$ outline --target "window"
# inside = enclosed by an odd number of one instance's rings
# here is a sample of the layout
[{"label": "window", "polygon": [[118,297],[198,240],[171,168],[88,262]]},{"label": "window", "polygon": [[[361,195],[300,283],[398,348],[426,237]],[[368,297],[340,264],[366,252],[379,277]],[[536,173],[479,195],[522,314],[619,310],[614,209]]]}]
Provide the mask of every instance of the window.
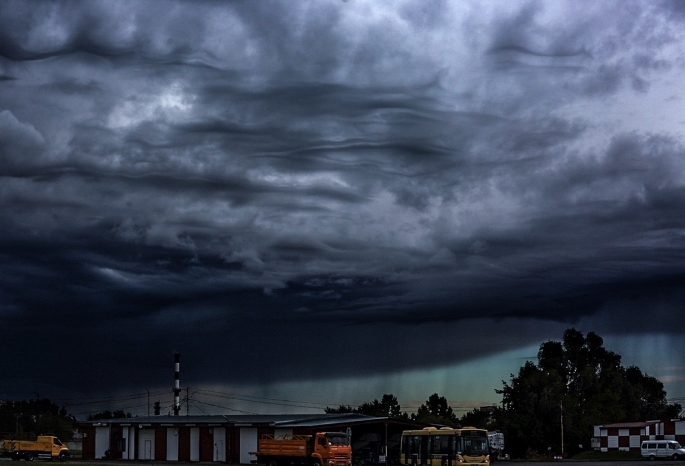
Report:
[{"label": "window", "polygon": [[344,446],[348,444],[347,441],[347,437],[343,435],[327,435],[330,444],[336,446]]},{"label": "window", "polygon": [[432,437],[431,454],[450,454],[450,436],[440,435],[442,436],[436,436]]},{"label": "window", "polygon": [[405,437],[406,442],[405,446],[406,448],[405,452],[407,455],[418,454],[420,453],[421,439],[423,437],[417,436],[413,436],[409,437]]}]

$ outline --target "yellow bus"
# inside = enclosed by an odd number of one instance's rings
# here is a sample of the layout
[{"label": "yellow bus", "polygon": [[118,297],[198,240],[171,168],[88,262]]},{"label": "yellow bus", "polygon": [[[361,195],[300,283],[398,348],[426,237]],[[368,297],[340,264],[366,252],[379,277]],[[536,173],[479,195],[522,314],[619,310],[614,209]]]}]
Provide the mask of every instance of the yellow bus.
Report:
[{"label": "yellow bus", "polygon": [[420,430],[407,430],[402,433],[400,459],[402,465],[417,466],[455,466],[461,464],[488,465],[490,464],[487,430],[472,427],[456,428],[441,427],[443,428],[428,427]]}]

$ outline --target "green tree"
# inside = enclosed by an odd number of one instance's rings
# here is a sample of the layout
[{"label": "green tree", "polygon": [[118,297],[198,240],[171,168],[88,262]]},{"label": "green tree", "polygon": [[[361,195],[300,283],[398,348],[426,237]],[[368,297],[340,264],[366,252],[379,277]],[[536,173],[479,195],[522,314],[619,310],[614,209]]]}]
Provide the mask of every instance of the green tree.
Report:
[{"label": "green tree", "polygon": [[495,407],[485,407],[479,408],[477,407],[472,410],[467,412],[461,418],[459,423],[463,426],[470,426],[485,429],[492,430],[499,429],[494,423],[493,414]]},{"label": "green tree", "polygon": [[380,402],[376,398],[371,402],[364,403],[358,407],[357,412],[361,414],[394,418],[398,418],[402,417],[401,407],[396,397],[390,394],[384,394]]},{"label": "green tree", "polygon": [[35,438],[37,434],[54,435],[65,441],[71,440],[73,436],[74,422],[73,416],[69,415],[65,407],[61,407],[47,398],[38,398],[30,400],[4,401],[0,406],[0,432],[11,433],[20,438]]},{"label": "green tree", "polygon": [[432,394],[426,402],[419,407],[416,414],[412,415],[412,419],[421,422],[433,424],[440,424],[450,426],[458,426],[458,420],[452,409],[449,405],[445,397],[440,396],[436,393]]},{"label": "green tree", "polygon": [[361,403],[356,409],[349,405],[340,405],[336,408],[326,407],[325,410],[326,413],[356,413],[368,415],[395,418],[408,418],[407,414],[401,411],[401,407],[397,399],[397,397],[391,394],[384,394],[380,401],[376,399],[370,402]]},{"label": "green tree", "polygon": [[561,440],[563,427],[564,452],[572,454],[578,450],[580,445],[589,445],[594,425],[608,423],[663,418],[680,411],[680,404],[668,405],[662,382],[643,373],[636,367],[623,368],[620,355],[603,348],[603,338],[592,332],[586,336],[572,328],[565,331],[561,342],[549,341],[542,344],[538,353],[537,364],[528,361],[508,383],[503,380],[503,388],[495,391],[502,395],[502,408],[495,410],[495,418],[499,428],[505,432],[510,452],[517,456],[522,456],[530,449],[545,453],[550,446],[558,454],[562,449]]},{"label": "green tree", "polygon": [[132,413],[123,411],[122,409],[118,409],[113,411],[107,410],[94,414],[88,415],[87,420],[90,421],[108,419],[132,418]]},{"label": "green tree", "polygon": [[337,407],[326,407],[324,411],[328,414],[353,413],[357,412],[357,410],[349,405],[342,405],[342,404]]}]

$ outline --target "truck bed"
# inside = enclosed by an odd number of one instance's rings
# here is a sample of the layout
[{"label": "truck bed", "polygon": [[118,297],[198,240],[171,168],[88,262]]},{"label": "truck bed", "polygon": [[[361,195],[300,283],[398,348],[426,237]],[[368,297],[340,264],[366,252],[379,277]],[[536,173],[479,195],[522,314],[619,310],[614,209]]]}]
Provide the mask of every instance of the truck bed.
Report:
[{"label": "truck bed", "polygon": [[307,456],[307,438],[310,436],[300,435],[287,435],[282,437],[276,438],[270,435],[265,435],[259,441],[259,448],[255,455],[262,456],[293,456],[302,457]]}]

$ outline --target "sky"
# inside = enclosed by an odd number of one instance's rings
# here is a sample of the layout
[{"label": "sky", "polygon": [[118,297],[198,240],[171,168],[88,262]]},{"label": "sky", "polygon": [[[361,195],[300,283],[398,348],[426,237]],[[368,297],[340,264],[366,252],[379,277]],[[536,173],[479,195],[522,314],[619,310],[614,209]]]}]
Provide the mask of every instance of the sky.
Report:
[{"label": "sky", "polygon": [[259,1],[8,1],[0,2],[0,371],[0,399],[52,398],[80,416],[107,407],[146,412],[148,392],[167,409],[172,397],[174,351],[181,353],[180,385],[187,390],[191,412],[320,412],[325,406],[358,405],[391,392],[410,412],[436,392],[460,410],[501,402],[495,391],[548,340],[560,340],[567,327],[600,334],[609,348],[664,382],[670,401],[685,398],[685,1],[474,1],[269,0]]}]

